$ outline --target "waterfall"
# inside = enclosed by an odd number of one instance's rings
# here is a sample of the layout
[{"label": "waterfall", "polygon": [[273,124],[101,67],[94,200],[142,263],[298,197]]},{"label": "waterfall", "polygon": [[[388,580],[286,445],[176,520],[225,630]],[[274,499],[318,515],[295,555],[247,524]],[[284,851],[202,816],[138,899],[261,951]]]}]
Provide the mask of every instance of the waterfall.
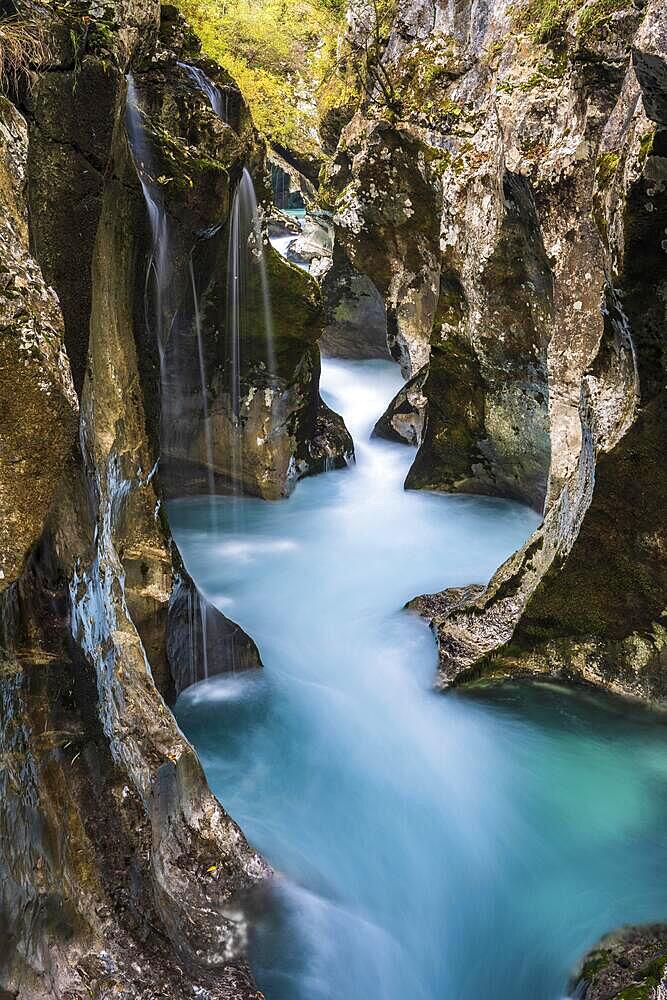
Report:
[{"label": "waterfall", "polygon": [[[155,180],[156,175],[150,145],[143,125],[136,86],[130,73],[127,78],[126,127],[131,150],[147,209],[151,229],[152,243],[146,274],[145,301],[146,325],[155,335],[160,367],[160,429],[161,449],[168,452],[167,434],[172,433],[173,415],[172,408],[180,399],[178,391],[180,372],[167,372],[166,348],[178,311],[172,263],[167,215],[160,187]],[[201,387],[209,498],[214,492],[213,446],[209,415],[200,307],[192,254],[190,254],[189,269],[192,291],[199,374]],[[191,666],[193,682],[198,674],[197,665],[201,662],[204,680],[208,680],[207,615],[206,604],[197,592],[188,603]],[[151,323],[149,305],[149,287],[151,275],[154,283],[154,315]],[[199,649],[196,621],[198,617],[201,637],[201,649]]]},{"label": "waterfall", "polygon": [[[183,323],[180,299],[184,291],[178,280],[177,260],[186,252],[179,242],[179,231],[170,231],[164,196],[157,175],[149,135],[145,129],[136,86],[132,76],[127,76],[126,130],[149,218],[152,241],[146,276],[145,300],[146,326],[155,336],[160,367],[160,438],[162,455],[178,455],[176,438],[179,433],[181,410],[188,405],[191,391],[179,352],[182,332],[176,325],[177,317]],[[264,360],[269,378],[276,373],[269,285],[261,222],[253,182],[245,168],[233,196],[229,225],[227,292],[227,331],[230,362],[229,369],[231,409],[231,476],[234,494],[240,497],[243,491],[243,458],[241,418],[241,371],[244,345],[250,337],[264,343]],[[207,384],[204,334],[198,286],[192,246],[188,262],[189,280],[192,297],[192,324],[196,343],[198,378],[201,390],[203,428],[209,497],[212,511],[215,488],[214,453]],[[199,598],[199,607],[189,606],[192,663],[200,662],[204,677],[208,677],[206,603]],[[182,64],[207,97],[218,115],[222,110],[222,98],[219,91],[198,68]],[[215,235],[216,227],[197,236],[205,238]],[[258,307],[261,319],[250,326],[250,318],[257,315]]]},{"label": "waterfall", "polygon": [[270,376],[276,375],[276,363],[273,339],[273,317],[271,311],[271,299],[261,223],[254,186],[248,170],[244,169],[234,194],[229,222],[229,241],[227,263],[227,338],[229,362],[229,391],[232,421],[232,480],[234,492],[237,496],[242,492],[243,476],[243,443],[241,421],[241,371],[243,360],[243,347],[247,337],[255,332],[250,329],[249,313],[253,304],[249,300],[249,277],[253,268],[259,273],[262,302],[262,315],[266,368]]},{"label": "waterfall", "polygon": [[[194,684],[201,680],[207,681],[209,677],[208,653],[207,618],[207,606],[197,588],[188,593],[187,602],[188,628],[188,643],[190,684]],[[203,669],[203,678],[199,676],[198,666],[201,661]],[[198,633],[196,621],[197,617],[199,620],[200,632]],[[236,668],[232,657],[232,669]],[[201,652],[199,647],[201,642]]]},{"label": "waterfall", "polygon": [[190,77],[198,88],[204,95],[207,99],[216,115],[227,124],[229,123],[229,94],[225,91],[223,107],[223,95],[221,91],[200,68],[191,64],[179,61],[178,64]]},{"label": "waterfall", "polygon": [[249,329],[249,297],[248,280],[252,268],[256,268],[259,274],[262,302],[262,312],[266,367],[270,376],[276,375],[273,325],[269,285],[261,222],[253,183],[250,173],[244,168],[233,198],[229,224],[227,291],[227,322],[228,354],[230,359],[229,388],[233,429],[232,460],[232,477],[235,494],[242,492],[242,431],[240,418],[242,349],[246,337],[254,332]]},{"label": "waterfall", "polygon": [[208,492],[211,499],[215,492],[215,480],[212,431],[209,418],[208,392],[206,382],[205,360],[199,300],[192,253],[189,262],[189,270],[192,290],[200,383],[201,387],[207,469]]},{"label": "waterfall", "polygon": [[231,345],[232,370],[231,392],[234,416],[238,419],[238,411],[240,387],[239,380],[240,350],[244,336],[247,332],[247,278],[251,267],[258,268],[261,290],[264,334],[267,371],[272,375],[276,375],[276,368],[271,301],[261,222],[253,182],[250,174],[245,167],[234,194],[230,218],[228,265],[228,333]]},{"label": "waterfall", "polygon": [[167,217],[161,192],[154,179],[156,173],[153,163],[152,152],[143,126],[136,87],[132,74],[127,75],[126,127],[135,166],[147,208],[152,236],[152,248],[146,275],[147,293],[150,275],[153,274],[155,285],[155,323],[146,322],[149,328],[153,326],[159,355],[162,380],[164,389],[164,351],[175,313],[169,294],[169,237]]}]

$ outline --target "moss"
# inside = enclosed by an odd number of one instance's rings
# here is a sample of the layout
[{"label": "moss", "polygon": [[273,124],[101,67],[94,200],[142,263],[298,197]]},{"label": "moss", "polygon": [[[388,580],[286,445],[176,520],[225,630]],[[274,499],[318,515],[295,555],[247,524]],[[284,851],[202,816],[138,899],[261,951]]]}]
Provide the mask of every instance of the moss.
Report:
[{"label": "moss", "polygon": [[612,152],[605,152],[598,157],[596,163],[595,179],[599,188],[604,189],[608,187],[612,181],[617,169],[620,159],[619,154]]},{"label": "moss", "polygon": [[613,14],[618,12],[627,7],[627,0],[593,0],[593,2],[582,11],[578,18],[576,26],[576,32],[578,36],[582,36],[591,32],[605,23],[609,21]]},{"label": "moss", "polygon": [[636,982],[624,988],[613,1000],[650,1000],[655,994],[655,990],[660,984],[667,968],[667,955],[661,955],[640,971],[636,978]]},{"label": "moss", "polygon": [[440,178],[447,168],[452,164],[453,160],[451,152],[447,150],[439,150],[426,151],[426,162],[429,169],[435,178]]},{"label": "moss", "polygon": [[527,34],[535,41],[541,44],[560,44],[564,43],[567,24],[569,18],[575,10],[583,5],[584,0],[529,0],[526,4],[515,4],[510,10],[513,25],[518,30]]},{"label": "moss", "polygon": [[227,179],[229,167],[237,159],[238,147],[236,142],[229,142],[224,151],[227,157],[226,161],[202,153],[201,149],[187,144],[183,139],[175,137],[159,123],[145,120],[144,124],[152,140],[157,157],[156,182],[165,187],[169,185],[174,190],[186,191],[195,187],[196,181],[206,174],[220,175]]},{"label": "moss", "polygon": [[561,49],[565,44],[567,27],[570,19],[576,17],[575,33],[579,37],[585,36],[610,20],[612,15],[629,7],[629,0],[593,0],[592,4],[584,0],[530,0],[525,4],[515,4],[511,9],[512,20],[516,29],[525,32],[536,42]]},{"label": "moss", "polygon": [[643,163],[652,151],[656,132],[654,128],[647,130],[642,136],[640,140],[639,155],[640,161]]},{"label": "moss", "polygon": [[63,4],[53,8],[68,31],[75,68],[76,75],[85,56],[94,56],[105,65],[119,66],[118,52],[119,42],[119,30],[121,26],[111,5],[107,5],[92,18],[87,12],[74,10],[69,4]]},{"label": "moss", "polygon": [[465,114],[463,107],[445,96],[445,91],[456,71],[457,62],[455,38],[448,36],[438,36],[425,42],[412,45],[402,57],[396,71],[396,78],[393,84],[397,98],[396,116],[402,119],[414,120],[429,127],[446,129]]},{"label": "moss", "polygon": [[597,949],[590,953],[583,966],[581,974],[581,979],[587,982],[591,981],[599,971],[608,966],[612,957],[611,952],[607,949]]},{"label": "moss", "polygon": [[497,60],[506,44],[512,37],[512,33],[506,33],[495,41],[483,52],[480,60],[482,64],[490,66]]}]

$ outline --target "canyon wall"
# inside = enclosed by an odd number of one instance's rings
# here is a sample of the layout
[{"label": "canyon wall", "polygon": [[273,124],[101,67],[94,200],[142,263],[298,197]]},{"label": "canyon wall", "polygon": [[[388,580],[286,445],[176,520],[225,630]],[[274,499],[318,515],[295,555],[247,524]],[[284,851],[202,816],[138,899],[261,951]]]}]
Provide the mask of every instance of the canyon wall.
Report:
[{"label": "canyon wall", "polygon": [[405,486],[519,498],[544,513],[544,523],[488,584],[417,599],[413,604],[431,620],[439,642],[442,687],[486,676],[545,674],[582,679],[658,701],[664,699],[665,482],[660,443],[665,441],[664,338],[666,316],[667,16],[663,3],[585,2],[562,6],[489,0],[481,3],[388,6],[351,4],[344,59],[363,81],[356,110],[348,114],[321,193],[333,214],[336,236],[354,266],[369,276],[386,299],[390,348],[410,379],[376,427],[376,433],[420,444]]},{"label": "canyon wall", "polygon": [[[0,503],[2,546],[0,573],[0,689],[3,707],[0,727],[0,993],[15,996],[170,996],[260,997],[247,967],[244,899],[272,873],[209,790],[200,764],[168,708],[180,691],[201,676],[202,644],[206,641],[211,672],[261,666],[255,643],[198,594],[170,537],[163,504],[174,489],[169,460],[192,461],[192,489],[203,479],[191,446],[201,434],[201,386],[186,369],[179,399],[200,394],[175,415],[188,454],[170,454],[164,445],[165,355],[191,359],[193,302],[175,304],[174,337],[162,353],[154,336],[155,292],[148,284],[156,250],[143,185],[160,185],[170,229],[171,294],[187,290],[192,254],[206,310],[225,284],[226,230],[234,188],[245,167],[263,177],[264,151],[235,84],[199,55],[197,40],[174,9],[146,0],[37,13],[29,26],[41,39],[41,60],[26,67],[0,105],[3,273],[0,342]],[[270,257],[271,290],[286,324],[276,330],[278,369],[270,388],[245,369],[245,392],[265,398],[276,448],[263,450],[242,490],[273,496],[289,491],[297,477],[344,458],[351,446],[341,420],[319,400],[317,340],[321,327],[317,287],[294,268]],[[225,362],[215,310],[202,321],[212,419],[225,403],[216,385]],[[181,63],[185,59],[199,63],[227,93],[229,120],[217,118]],[[157,177],[138,159],[128,131],[127,87],[135,87]],[[216,252],[195,257],[202,243]]]}]

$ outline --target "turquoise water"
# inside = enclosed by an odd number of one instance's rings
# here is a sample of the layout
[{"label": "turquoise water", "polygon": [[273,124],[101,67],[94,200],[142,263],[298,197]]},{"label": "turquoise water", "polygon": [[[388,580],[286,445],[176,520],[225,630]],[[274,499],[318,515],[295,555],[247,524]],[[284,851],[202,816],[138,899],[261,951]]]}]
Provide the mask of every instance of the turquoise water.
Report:
[{"label": "turquoise water", "polygon": [[515,504],[491,499],[404,492],[401,486],[414,453],[407,447],[369,439],[370,429],[401,381],[391,363],[328,361],[322,367],[326,400],[343,414],[357,446],[357,466],[304,481],[287,502],[186,500],[170,505],[170,522],[189,568],[207,595],[257,639],[266,669],[260,672],[217,678],[186,691],[176,707],[179,722],[198,749],[215,793],[281,875],[255,922],[252,965],[269,1000],[560,1000],[577,958],[604,932],[621,924],[667,917],[667,729],[658,718],[597,695],[545,686],[510,686],[474,695],[433,693],[436,658],[432,637],[420,619],[399,609],[414,594],[484,580],[536,525],[535,514]]}]

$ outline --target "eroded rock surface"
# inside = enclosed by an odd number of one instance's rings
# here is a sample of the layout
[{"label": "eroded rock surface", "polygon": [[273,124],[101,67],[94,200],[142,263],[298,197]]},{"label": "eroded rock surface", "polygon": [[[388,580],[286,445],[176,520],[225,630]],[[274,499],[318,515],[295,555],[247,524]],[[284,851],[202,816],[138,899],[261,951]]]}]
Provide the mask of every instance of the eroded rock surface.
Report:
[{"label": "eroded rock surface", "polygon": [[321,350],[326,356],[363,359],[372,358],[390,358],[387,336],[387,322],[385,302],[371,280],[352,266],[340,243],[336,243],[325,267],[319,270],[325,313],[325,325],[320,341]]},{"label": "eroded rock surface", "polygon": [[62,467],[75,442],[78,407],[64,346],[62,316],[55,294],[45,283],[41,270],[29,253],[27,217],[23,196],[27,151],[27,124],[17,110],[6,98],[0,98],[0,199],[3,207],[0,225],[0,249],[2,256],[2,273],[0,277],[0,587],[5,587],[20,575],[26,554],[41,534],[48,505],[62,473]]},{"label": "eroded rock surface", "polygon": [[323,189],[334,213],[336,236],[355,265],[369,274],[386,299],[396,357],[412,377],[380,421],[376,432],[420,443],[406,486],[497,494],[521,500],[544,512],[544,524],[483,590],[464,602],[436,596],[416,601],[432,619],[439,643],[443,686],[480,676],[539,671],[584,679],[658,700],[664,697],[664,634],[661,618],[665,589],[664,476],[657,458],[664,435],[665,223],[664,70],[667,48],[664,4],[586,3],[549,15],[538,2],[426,7],[417,0],[387,13],[352,4],[347,42],[350,59],[379,16],[384,19],[369,44],[376,60],[355,113],[343,131]]},{"label": "eroded rock surface", "polygon": [[[244,960],[247,936],[242,900],[271,873],[211,793],[196,755],[166,706],[192,678],[186,644],[203,640],[201,629],[183,608],[203,603],[173,546],[162,509],[163,488],[158,476],[160,396],[156,345],[149,340],[142,301],[151,238],[125,128],[126,76],[131,61],[158,75],[166,55],[164,31],[158,44],[159,7],[139,0],[110,8],[97,4],[81,16],[66,12],[45,23],[51,59],[27,101],[29,127],[9,101],[0,103],[2,238],[6,268],[1,345],[2,438],[0,496],[14,522],[5,519],[0,587],[0,783],[0,990],[20,998],[51,996],[191,997],[197,989],[214,998],[260,998]],[[260,665],[253,642],[212,607],[205,605],[210,671]],[[209,136],[219,127],[214,123],[201,134],[202,145],[197,181],[215,186],[222,171],[211,162]],[[201,210],[194,195],[173,200],[192,221]],[[167,11],[172,31],[187,28]]]}]

